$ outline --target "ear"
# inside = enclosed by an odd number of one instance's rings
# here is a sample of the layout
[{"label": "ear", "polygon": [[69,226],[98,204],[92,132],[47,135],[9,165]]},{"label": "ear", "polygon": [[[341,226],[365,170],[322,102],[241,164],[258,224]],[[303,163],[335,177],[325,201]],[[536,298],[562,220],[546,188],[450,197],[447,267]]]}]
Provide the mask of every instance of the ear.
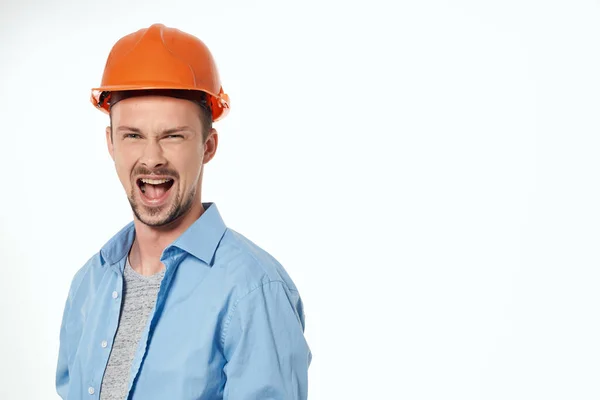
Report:
[{"label": "ear", "polygon": [[111,131],[111,126],[107,126],[105,131],[106,135],[106,139],[108,151],[110,155],[114,162],[114,148]]},{"label": "ear", "polygon": [[204,145],[204,151],[203,164],[208,163],[214,156],[216,152],[218,145],[218,133],[216,129],[212,128],[208,136]]}]

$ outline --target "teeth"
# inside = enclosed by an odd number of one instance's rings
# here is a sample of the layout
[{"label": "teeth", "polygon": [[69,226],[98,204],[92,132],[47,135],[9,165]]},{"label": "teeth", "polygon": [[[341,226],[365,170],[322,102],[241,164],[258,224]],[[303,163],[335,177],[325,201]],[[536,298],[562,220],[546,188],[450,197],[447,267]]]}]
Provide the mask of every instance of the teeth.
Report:
[{"label": "teeth", "polygon": [[170,181],[172,179],[145,179],[141,179],[141,181],[146,184],[159,185]]}]

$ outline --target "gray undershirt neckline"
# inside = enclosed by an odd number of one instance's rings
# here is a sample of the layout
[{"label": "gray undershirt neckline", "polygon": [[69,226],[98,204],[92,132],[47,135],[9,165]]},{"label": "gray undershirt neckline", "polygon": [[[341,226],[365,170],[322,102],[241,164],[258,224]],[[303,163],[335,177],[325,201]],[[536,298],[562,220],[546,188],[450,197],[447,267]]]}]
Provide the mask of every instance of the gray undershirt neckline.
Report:
[{"label": "gray undershirt neckline", "polygon": [[115,336],[114,341],[102,382],[100,394],[100,400],[122,400],[126,398],[130,377],[130,370],[140,338],[147,324],[149,316],[154,308],[159,288],[165,273],[164,268],[159,272],[150,276],[141,275],[132,268],[127,257],[123,275],[123,288],[121,308],[118,327]]}]

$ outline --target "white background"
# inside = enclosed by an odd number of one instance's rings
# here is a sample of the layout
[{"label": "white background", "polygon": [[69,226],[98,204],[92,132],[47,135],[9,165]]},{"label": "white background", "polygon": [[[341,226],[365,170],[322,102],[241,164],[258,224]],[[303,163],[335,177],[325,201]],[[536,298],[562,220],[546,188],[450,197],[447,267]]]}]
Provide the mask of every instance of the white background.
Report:
[{"label": "white background", "polygon": [[60,321],[71,277],[132,215],[103,141],[107,117],[91,106],[88,89],[99,84],[107,54],[117,38],[158,21],[199,36],[212,51],[233,106],[228,118],[216,124],[221,142],[216,158],[207,165],[203,200],[217,202],[227,224],[259,244],[282,262],[299,288],[306,307],[306,335],[314,355],[309,375],[309,399],[600,399],[599,245],[600,237],[600,4],[596,1],[309,1],[295,2],[271,1],[2,1],[0,11],[0,297],[0,399],[55,399],[54,380]]}]

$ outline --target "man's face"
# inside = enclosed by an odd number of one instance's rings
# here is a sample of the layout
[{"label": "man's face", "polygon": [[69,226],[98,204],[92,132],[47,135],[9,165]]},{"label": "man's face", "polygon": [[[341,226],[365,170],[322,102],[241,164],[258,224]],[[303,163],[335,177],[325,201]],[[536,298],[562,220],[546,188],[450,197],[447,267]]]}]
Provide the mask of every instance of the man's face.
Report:
[{"label": "man's face", "polygon": [[203,165],[213,157],[217,147],[217,135],[213,128],[204,144],[198,105],[187,100],[161,96],[141,96],[124,99],[114,105],[111,111],[112,119],[112,140],[110,126],[106,132],[109,152],[114,161],[119,178],[126,192],[133,211],[139,221],[150,226],[164,226],[184,215],[193,207],[200,207],[200,197]]}]

